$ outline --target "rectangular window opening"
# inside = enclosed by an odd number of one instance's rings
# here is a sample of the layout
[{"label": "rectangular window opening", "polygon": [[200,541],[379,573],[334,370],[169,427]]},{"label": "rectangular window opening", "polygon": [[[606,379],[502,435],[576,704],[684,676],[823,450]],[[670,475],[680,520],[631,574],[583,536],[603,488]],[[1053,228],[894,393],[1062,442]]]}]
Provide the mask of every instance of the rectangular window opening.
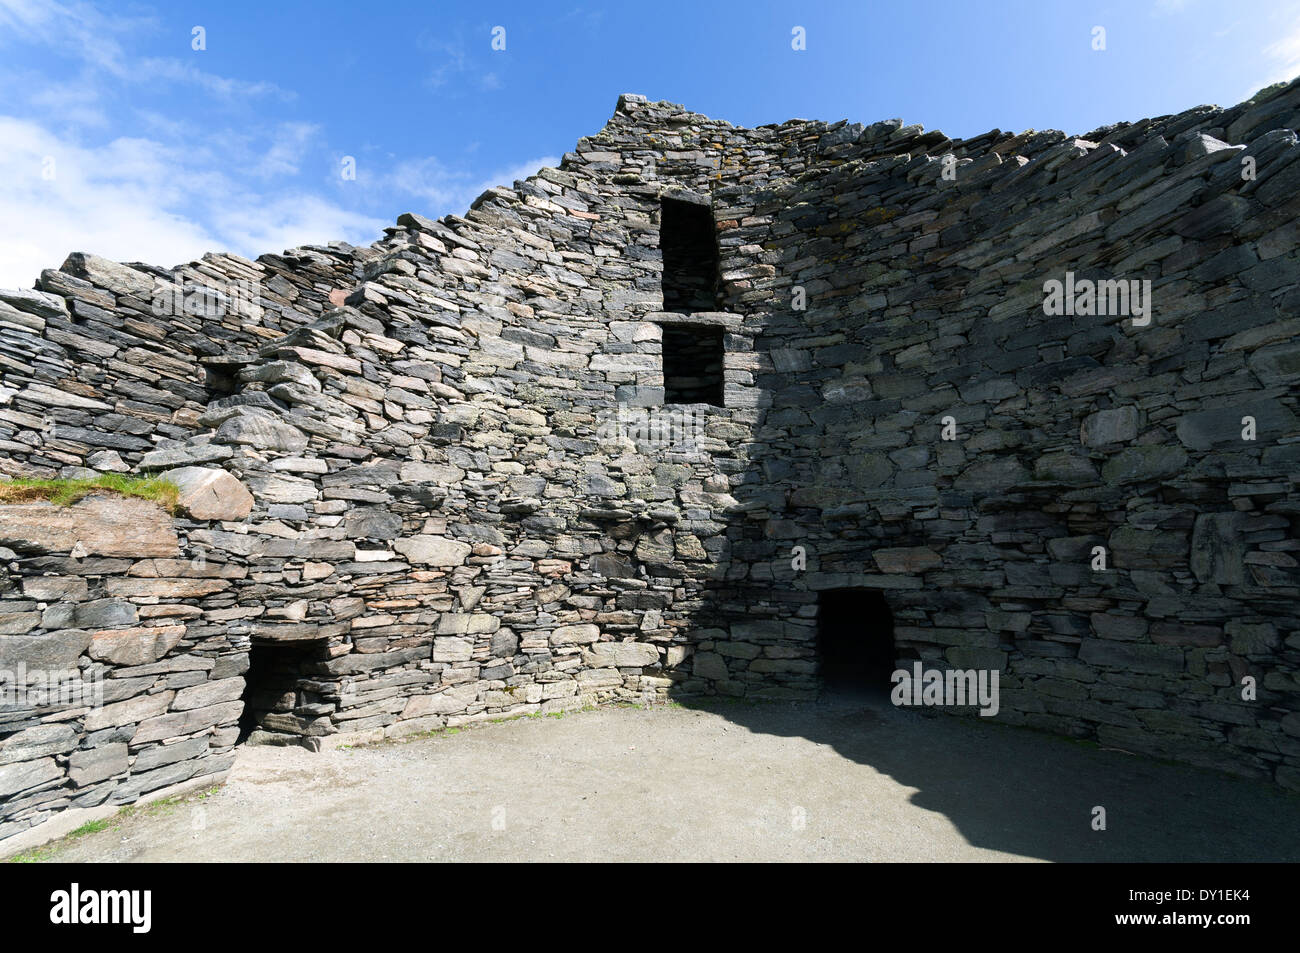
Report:
[{"label": "rectangular window opening", "polygon": [[664,198],[662,202],[660,222],[660,246],[663,263],[662,277],[663,311],[676,313],[689,313],[720,310],[720,267],[715,225],[711,209],[706,205]]},{"label": "rectangular window opening", "polygon": [[724,406],[724,376],[723,372],[724,328],[712,326],[664,325],[662,329],[662,349],[665,404],[678,404],[704,403],[720,407]]}]

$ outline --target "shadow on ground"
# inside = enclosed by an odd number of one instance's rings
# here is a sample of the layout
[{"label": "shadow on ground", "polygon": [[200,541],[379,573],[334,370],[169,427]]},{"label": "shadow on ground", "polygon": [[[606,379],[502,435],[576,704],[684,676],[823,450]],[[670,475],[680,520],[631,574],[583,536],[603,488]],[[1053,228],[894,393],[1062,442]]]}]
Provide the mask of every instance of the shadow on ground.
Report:
[{"label": "shadow on ground", "polygon": [[[66,839],[27,858],[62,862],[341,861],[699,861],[723,863],[801,861],[1283,861],[1300,859],[1300,800],[1260,783],[1138,758],[983,721],[895,708],[882,699],[832,697],[825,702],[792,704],[710,701],[620,709],[615,707],[512,719],[374,745],[313,753],[296,747],[243,746],[227,785],[203,797],[123,813],[86,836]],[[1107,808],[1107,831],[1090,829],[1095,805]]]},{"label": "shadow on ground", "polygon": [[[1223,862],[1300,860],[1300,798],[1266,783],[1139,756],[975,717],[967,718],[893,707],[886,694],[837,692],[814,703],[754,703],[714,696],[678,699],[684,707],[711,712],[754,733],[807,739],[912,789],[911,805],[946,816],[971,846],[1029,858],[1067,862]],[[1105,808],[1106,830],[1093,830],[1094,807]],[[866,817],[874,813],[874,805],[865,801],[855,807]],[[917,858],[931,855],[926,845],[918,843]]]}]

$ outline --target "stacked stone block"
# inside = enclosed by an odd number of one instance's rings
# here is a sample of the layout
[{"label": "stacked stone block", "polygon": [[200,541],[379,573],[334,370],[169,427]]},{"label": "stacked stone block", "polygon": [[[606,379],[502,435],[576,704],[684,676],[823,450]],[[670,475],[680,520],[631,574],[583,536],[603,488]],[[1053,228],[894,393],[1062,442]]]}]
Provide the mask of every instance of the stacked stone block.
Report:
[{"label": "stacked stone block", "polygon": [[[895,121],[866,125],[797,121],[750,130],[627,95],[608,124],[552,169],[482,195],[464,216],[403,215],[375,245],[306,247],[252,262],[222,254],[170,271],[76,254],[26,292],[0,292],[0,468],[9,475],[168,474],[183,488],[181,515],[152,518],[168,552],[135,552],[139,533],[123,528],[114,555],[92,553],[98,535],[70,516],[64,535],[43,542],[30,513],[0,506],[6,576],[0,655],[7,665],[58,658],[112,686],[113,701],[93,710],[39,706],[0,713],[0,835],[32,826],[62,807],[130,799],[180,777],[220,777],[239,734],[314,747],[578,705],[696,693],[799,699],[817,695],[816,594],[838,586],[882,589],[893,612],[899,658],[1001,671],[1004,719],[1300,786],[1297,376],[1300,87],[1292,84],[1227,110],[1208,107],[1084,134],[991,132],[964,142]],[[660,228],[664,199],[706,206],[716,226],[718,282],[706,311],[665,310]],[[687,323],[722,334],[722,404],[664,408],[663,328]],[[1150,317],[1044,313],[1044,283],[1072,279],[1150,281]],[[690,424],[673,439],[648,439],[619,416],[674,409]],[[167,287],[203,291],[196,307],[157,307]],[[1256,439],[1242,440],[1242,417],[1255,419]]]}]

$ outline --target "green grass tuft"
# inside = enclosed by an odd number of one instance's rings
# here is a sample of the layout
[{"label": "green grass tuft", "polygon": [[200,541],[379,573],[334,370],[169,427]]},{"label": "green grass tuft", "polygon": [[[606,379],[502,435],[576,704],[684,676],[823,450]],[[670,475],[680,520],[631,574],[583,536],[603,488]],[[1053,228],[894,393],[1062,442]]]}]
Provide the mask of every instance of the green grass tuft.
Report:
[{"label": "green grass tuft", "polygon": [[112,824],[112,818],[106,818],[99,820],[92,820],[71,831],[67,836],[70,840],[108,829]]},{"label": "green grass tuft", "polygon": [[62,837],[48,843],[32,848],[8,858],[7,863],[41,863],[54,860],[71,841],[107,830],[116,830],[125,822],[138,817],[151,817],[169,813],[185,803],[204,800],[215,795],[221,788],[218,784],[196,793],[179,795],[155,801],[125,805],[108,817],[90,821],[71,831]]},{"label": "green grass tuft", "polygon": [[0,484],[0,504],[46,501],[63,506],[71,505],[93,493],[105,491],[125,496],[141,498],[158,503],[170,512],[175,512],[180,488],[171,482],[155,477],[147,477],[108,473],[85,479],[13,479]]}]

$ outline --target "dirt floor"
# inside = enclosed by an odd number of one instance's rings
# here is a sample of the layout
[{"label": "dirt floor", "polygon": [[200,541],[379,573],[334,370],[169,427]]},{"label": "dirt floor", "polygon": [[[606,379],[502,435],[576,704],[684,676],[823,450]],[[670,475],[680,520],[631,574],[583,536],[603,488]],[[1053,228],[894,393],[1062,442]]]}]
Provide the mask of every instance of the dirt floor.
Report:
[{"label": "dirt floor", "polygon": [[[559,717],[527,718],[379,745],[314,754],[298,748],[245,747],[226,786],[204,797],[145,808],[109,821],[106,829],[57,842],[27,857],[60,861],[534,861],[538,860],[853,861],[1207,861],[1300,860],[1300,799],[1265,785],[983,722],[895,709],[884,703],[844,698],[819,704],[674,706],[575,712]],[[1095,806],[1106,808],[1106,831],[1091,829]]]}]

